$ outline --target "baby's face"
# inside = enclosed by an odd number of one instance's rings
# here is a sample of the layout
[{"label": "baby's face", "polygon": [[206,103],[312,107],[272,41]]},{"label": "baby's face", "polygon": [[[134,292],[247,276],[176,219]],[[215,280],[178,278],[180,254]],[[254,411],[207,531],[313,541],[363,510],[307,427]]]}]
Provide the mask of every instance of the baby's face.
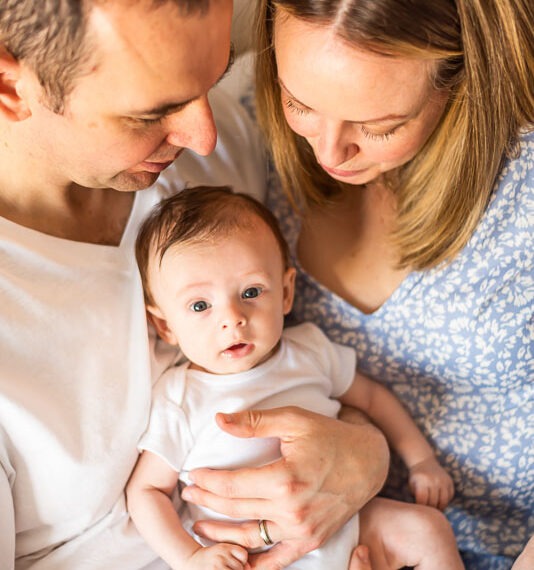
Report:
[{"label": "baby's face", "polygon": [[218,374],[236,373],[250,369],[269,358],[275,351],[283,329],[283,318],[292,306],[295,269],[284,270],[282,257],[274,235],[263,221],[258,220],[254,230],[242,229],[209,243],[178,245],[165,252],[161,265],[151,264],[149,277],[159,317],[164,319],[169,330],[168,342],[177,343],[195,368]]}]

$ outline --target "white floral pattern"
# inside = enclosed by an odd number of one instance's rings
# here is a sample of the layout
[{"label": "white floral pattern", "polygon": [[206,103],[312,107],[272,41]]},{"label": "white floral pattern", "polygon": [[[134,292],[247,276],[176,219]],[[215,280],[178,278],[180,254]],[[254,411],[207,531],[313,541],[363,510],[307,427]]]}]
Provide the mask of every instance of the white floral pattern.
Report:
[{"label": "white floral pattern", "polygon": [[[295,260],[298,271],[295,306],[291,318],[292,324],[310,320],[320,326],[332,340],[356,348],[360,370],[388,386],[405,404],[434,447],[440,460],[455,480],[456,496],[446,512],[453,527],[468,570],[507,570],[534,530],[534,419],[532,399],[534,372],[532,351],[534,336],[533,309],[534,133],[522,136],[520,156],[507,162],[502,171],[485,215],[467,246],[451,264],[428,271],[411,273],[384,305],[372,315],[364,314],[325,288],[305,272]],[[271,171],[269,183],[268,204],[278,217],[293,254],[300,229],[300,221],[281,192],[277,175]],[[394,459],[386,495],[409,500],[405,473],[399,461]]]}]

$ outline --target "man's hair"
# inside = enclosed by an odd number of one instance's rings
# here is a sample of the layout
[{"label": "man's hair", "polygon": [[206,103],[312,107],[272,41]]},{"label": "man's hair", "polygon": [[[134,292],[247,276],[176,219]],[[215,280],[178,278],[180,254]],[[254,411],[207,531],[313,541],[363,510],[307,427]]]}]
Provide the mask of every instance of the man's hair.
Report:
[{"label": "man's hair", "polygon": [[160,202],[149,215],[142,225],[136,240],[136,257],[142,281],[146,305],[155,306],[148,277],[149,265],[153,263],[161,264],[162,258],[170,248],[180,244],[194,244],[213,241],[227,236],[238,230],[245,229],[253,232],[261,222],[265,223],[272,232],[278,244],[284,269],[290,267],[290,255],[288,245],[272,212],[262,204],[248,195],[233,192],[230,187],[197,186],[199,187],[189,188]]},{"label": "man's hair", "polygon": [[256,22],[257,51],[256,86],[258,119],[271,146],[272,154],[284,188],[296,207],[325,204],[330,197],[343,191],[343,185],[327,175],[319,165],[308,142],[289,128],[283,114],[273,40],[274,21],[277,11],[331,31],[347,44],[392,58],[403,56],[434,62],[434,73],[429,78],[437,89],[448,90],[448,103],[440,122],[424,146],[414,158],[396,172],[398,178],[390,181],[397,198],[396,227],[391,238],[398,249],[401,268],[426,269],[454,258],[467,243],[483,215],[504,158],[514,154],[521,129],[531,128],[534,121],[534,43],[532,39],[534,3],[528,0],[259,0]]},{"label": "man's hair", "polygon": [[88,18],[93,6],[118,1],[125,5],[143,2],[149,10],[169,2],[174,3],[183,14],[203,13],[208,9],[210,0],[0,0],[0,42],[17,60],[25,62],[35,73],[44,91],[47,105],[56,113],[63,112],[65,99],[72,89],[76,79],[84,73],[92,51],[91,40],[88,33]]}]

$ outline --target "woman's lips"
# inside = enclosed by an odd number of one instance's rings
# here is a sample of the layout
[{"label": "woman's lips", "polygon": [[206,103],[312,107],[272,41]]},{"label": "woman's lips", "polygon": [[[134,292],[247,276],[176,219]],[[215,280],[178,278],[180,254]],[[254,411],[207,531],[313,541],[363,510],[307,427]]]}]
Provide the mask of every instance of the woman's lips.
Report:
[{"label": "woman's lips", "polygon": [[364,173],[367,169],[350,170],[346,170],[328,167],[320,163],[319,164],[324,170],[331,175],[339,177],[352,177],[360,175]]}]

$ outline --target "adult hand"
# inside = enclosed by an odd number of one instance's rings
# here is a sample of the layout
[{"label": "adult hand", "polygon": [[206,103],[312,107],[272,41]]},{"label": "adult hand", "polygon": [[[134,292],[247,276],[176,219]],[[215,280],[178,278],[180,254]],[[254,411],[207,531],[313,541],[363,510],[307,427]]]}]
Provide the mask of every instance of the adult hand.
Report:
[{"label": "adult hand", "polygon": [[242,524],[199,520],[194,527],[197,533],[218,542],[238,543],[248,548],[264,546],[258,527],[258,519],[266,519],[269,536],[276,544],[272,549],[251,559],[251,567],[275,570],[283,568],[307,552],[320,546],[369,500],[381,488],[387,473],[389,455],[385,439],[379,431],[355,412],[345,412],[345,418],[353,422],[339,421],[294,407],[252,411],[226,415],[218,414],[217,421],[221,429],[239,437],[279,437],[281,446],[281,458],[271,464],[256,468],[247,468],[231,471],[203,469],[192,471],[190,475],[195,485],[187,487],[182,494],[184,499],[234,518],[250,519]]}]

